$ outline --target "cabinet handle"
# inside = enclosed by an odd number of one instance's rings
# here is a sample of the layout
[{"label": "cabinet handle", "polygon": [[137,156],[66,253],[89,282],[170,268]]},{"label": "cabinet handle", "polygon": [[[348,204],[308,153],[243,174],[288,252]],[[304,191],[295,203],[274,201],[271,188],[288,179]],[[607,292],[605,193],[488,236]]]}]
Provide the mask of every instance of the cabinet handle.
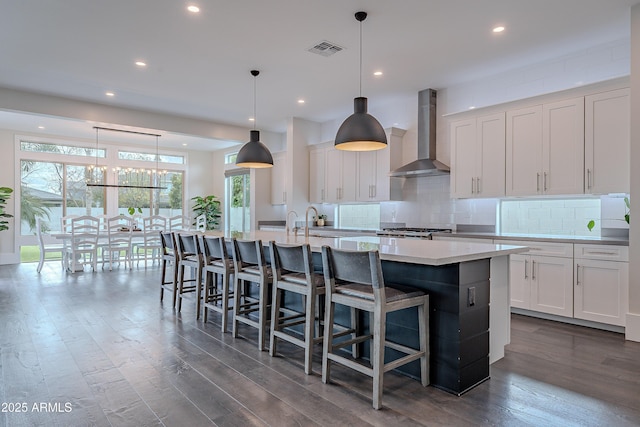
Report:
[{"label": "cabinet handle", "polygon": [[321,189],[321,200],[324,201],[325,197],[325,190],[323,189]]},{"label": "cabinet handle", "polygon": [[590,251],[586,253],[592,255],[611,255],[615,256],[619,254],[617,252],[609,251]]},{"label": "cabinet handle", "polygon": [[480,178],[481,177],[477,177],[476,180],[476,191],[478,194],[481,193]]},{"label": "cabinet handle", "polygon": [[475,178],[472,177],[472,180],[471,191],[473,195],[475,192],[475,188],[474,186],[475,182]]},{"label": "cabinet handle", "polygon": [[529,261],[525,259],[524,276],[525,279],[528,279],[527,270],[528,262]]},{"label": "cabinet handle", "polygon": [[543,191],[547,192],[547,172],[544,172],[543,179]]},{"label": "cabinet handle", "polygon": [[531,272],[532,280],[536,280],[535,275],[535,260],[532,260],[532,267]]},{"label": "cabinet handle", "polygon": [[578,264],[576,264],[576,285],[579,286],[580,286],[579,273],[580,269],[580,265]]},{"label": "cabinet handle", "polygon": [[372,192],[373,196],[372,196],[374,199],[377,195],[377,187],[376,185],[372,185]]},{"label": "cabinet handle", "polygon": [[536,186],[537,184],[537,192],[540,192],[540,173],[537,173]]},{"label": "cabinet handle", "polygon": [[587,188],[590,189],[591,189],[591,171],[589,167],[587,170]]}]

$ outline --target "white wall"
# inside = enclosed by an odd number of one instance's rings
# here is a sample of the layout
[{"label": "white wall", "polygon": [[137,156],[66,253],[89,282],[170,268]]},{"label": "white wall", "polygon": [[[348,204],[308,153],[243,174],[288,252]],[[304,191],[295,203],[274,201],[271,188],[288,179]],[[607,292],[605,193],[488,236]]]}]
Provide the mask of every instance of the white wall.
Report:
[{"label": "white wall", "polygon": [[[636,119],[640,114],[640,3],[631,8],[631,117]],[[640,262],[630,262],[629,267],[629,313],[627,317],[626,335],[627,339],[640,342]],[[640,120],[631,120],[631,137],[630,164],[636,167],[631,167],[630,199],[632,204],[640,198],[640,150]],[[636,217],[632,217],[630,225],[630,235],[629,256],[630,260],[640,260],[640,229]]]},{"label": "white wall", "polygon": [[[15,152],[14,133],[8,130],[0,129],[0,147],[2,154],[0,157],[0,187],[9,187],[15,190],[7,205],[7,213],[15,216],[16,212],[15,206],[16,200],[16,190],[14,158]],[[8,219],[10,229],[5,231],[0,231],[0,264],[16,263],[15,238],[15,218]]]}]

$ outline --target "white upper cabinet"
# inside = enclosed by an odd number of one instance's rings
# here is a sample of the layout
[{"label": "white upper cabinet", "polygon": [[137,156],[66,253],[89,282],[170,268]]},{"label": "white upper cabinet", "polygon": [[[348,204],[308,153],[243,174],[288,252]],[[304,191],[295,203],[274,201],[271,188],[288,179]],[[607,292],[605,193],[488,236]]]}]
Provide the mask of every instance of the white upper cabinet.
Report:
[{"label": "white upper cabinet", "polygon": [[397,128],[392,128],[387,131],[388,146],[381,150],[366,152],[353,152],[338,150],[332,145],[325,144],[309,149],[309,171],[310,175],[309,202],[314,203],[349,203],[359,201],[370,202],[402,199],[402,179],[389,178],[390,171],[400,167],[402,162],[401,141],[405,131]]},{"label": "white upper cabinet", "polygon": [[585,168],[584,185],[586,193],[603,194],[618,192],[630,193],[630,165],[629,161],[630,143],[630,116],[629,89],[625,88],[591,95],[585,97]]},{"label": "white upper cabinet", "polygon": [[281,152],[272,154],[274,163],[271,169],[271,201],[272,205],[286,204],[287,200],[285,176],[286,168],[286,152]]},{"label": "white upper cabinet", "polygon": [[513,196],[547,195],[560,194],[579,194],[584,192],[583,184],[584,164],[584,98],[580,97],[563,101],[534,106],[507,112],[506,159],[506,195]]},{"label": "white upper cabinet", "polygon": [[451,180],[451,188],[452,196],[460,198],[477,197],[499,197],[505,195],[505,113],[499,113],[455,122],[451,124],[452,169]]},{"label": "white upper cabinet", "polygon": [[321,203],[325,202],[326,193],[325,182],[325,171],[326,165],[325,160],[326,148],[314,148],[309,151],[309,199],[310,203]]},{"label": "white upper cabinet", "polygon": [[542,193],[551,195],[556,194],[579,194],[584,192],[584,98],[581,97],[543,105],[543,144]]},{"label": "white upper cabinet", "polygon": [[506,112],[506,196],[527,196],[541,193],[542,151],[542,105],[530,107]]}]

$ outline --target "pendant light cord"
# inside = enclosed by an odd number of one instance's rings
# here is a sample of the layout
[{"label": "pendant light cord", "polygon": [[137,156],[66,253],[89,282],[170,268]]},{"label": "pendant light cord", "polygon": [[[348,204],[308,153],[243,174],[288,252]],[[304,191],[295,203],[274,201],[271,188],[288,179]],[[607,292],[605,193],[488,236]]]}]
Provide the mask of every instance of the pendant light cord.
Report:
[{"label": "pendant light cord", "polygon": [[256,96],[257,89],[256,91],[257,83],[257,74],[254,74],[254,94],[253,119],[254,117],[253,126],[253,130],[256,130],[256,124],[257,120],[256,113],[256,102],[257,94]]},{"label": "pendant light cord", "polygon": [[359,87],[359,96],[362,97],[362,46],[362,21],[360,21],[360,47],[359,68],[359,74],[360,72],[359,80],[360,78]]}]

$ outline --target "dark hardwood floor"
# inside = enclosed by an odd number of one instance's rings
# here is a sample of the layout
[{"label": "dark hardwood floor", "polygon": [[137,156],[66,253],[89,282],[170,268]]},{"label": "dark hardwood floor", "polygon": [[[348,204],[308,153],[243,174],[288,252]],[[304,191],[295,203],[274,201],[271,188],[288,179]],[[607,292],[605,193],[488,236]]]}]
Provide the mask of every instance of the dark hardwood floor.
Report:
[{"label": "dark hardwood floor", "polygon": [[320,349],[318,345],[312,376],[304,376],[302,353],[285,343],[279,344],[281,355],[273,358],[257,349],[254,329],[242,327],[240,339],[220,332],[220,315],[211,312],[207,325],[195,319],[195,303],[184,303],[181,315],[171,308],[170,297],[159,303],[159,268],[65,274],[54,261],[37,274],[35,264],[0,266],[0,360],[2,408],[0,426],[153,426],[342,425],[565,426],[640,426],[640,343],[624,342],[623,335],[513,315],[512,340],[504,359],[491,366],[491,379],[459,398],[432,387],[422,388],[418,381],[389,372],[385,377],[384,409],[376,412],[371,406],[371,380],[336,366],[332,376],[341,381],[326,385],[320,379]]}]

